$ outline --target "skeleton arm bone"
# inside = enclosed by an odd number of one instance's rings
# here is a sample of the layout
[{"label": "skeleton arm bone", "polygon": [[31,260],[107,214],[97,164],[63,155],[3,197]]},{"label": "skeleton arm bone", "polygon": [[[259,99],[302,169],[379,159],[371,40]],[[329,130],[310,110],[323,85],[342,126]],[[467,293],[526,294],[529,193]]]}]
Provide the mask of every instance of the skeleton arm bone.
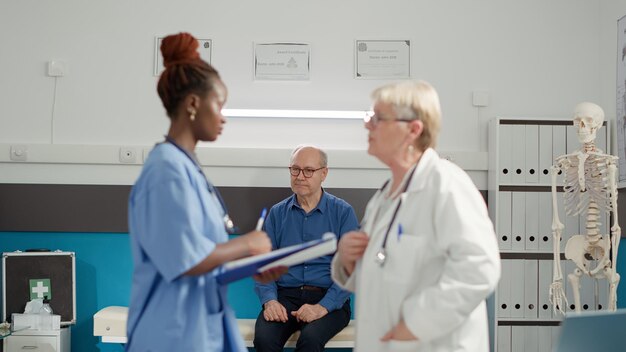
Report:
[{"label": "skeleton arm bone", "polygon": [[554,312],[559,311],[564,314],[567,301],[563,287],[563,278],[560,260],[560,243],[562,231],[565,227],[560,221],[558,214],[557,195],[556,185],[558,172],[561,171],[560,163],[557,161],[558,166],[551,166],[551,176],[552,182],[551,187],[553,215],[552,225],[553,241],[553,253],[554,257],[553,266],[553,282],[550,287],[550,302],[552,303]]}]

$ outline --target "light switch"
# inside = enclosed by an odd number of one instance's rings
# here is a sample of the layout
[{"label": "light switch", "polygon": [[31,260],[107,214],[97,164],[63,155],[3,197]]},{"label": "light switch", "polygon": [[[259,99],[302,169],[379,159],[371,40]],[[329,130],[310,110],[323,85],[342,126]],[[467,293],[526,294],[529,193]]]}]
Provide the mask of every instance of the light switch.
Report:
[{"label": "light switch", "polygon": [[474,91],[473,94],[473,106],[478,107],[485,107],[489,105],[489,93],[485,91]]},{"label": "light switch", "polygon": [[59,77],[67,75],[68,65],[67,63],[63,61],[54,60],[48,62],[48,73],[47,71],[48,76],[53,77]]}]

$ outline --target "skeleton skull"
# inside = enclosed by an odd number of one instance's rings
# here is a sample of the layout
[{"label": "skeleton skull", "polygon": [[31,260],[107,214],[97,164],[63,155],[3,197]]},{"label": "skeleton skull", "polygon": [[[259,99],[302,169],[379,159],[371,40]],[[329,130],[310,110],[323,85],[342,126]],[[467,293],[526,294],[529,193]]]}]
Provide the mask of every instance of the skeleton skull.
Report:
[{"label": "skeleton skull", "polygon": [[584,102],[577,105],[574,110],[574,125],[578,131],[578,138],[581,143],[588,143],[595,140],[597,130],[601,127],[604,120],[604,113],[601,107],[593,103]]}]

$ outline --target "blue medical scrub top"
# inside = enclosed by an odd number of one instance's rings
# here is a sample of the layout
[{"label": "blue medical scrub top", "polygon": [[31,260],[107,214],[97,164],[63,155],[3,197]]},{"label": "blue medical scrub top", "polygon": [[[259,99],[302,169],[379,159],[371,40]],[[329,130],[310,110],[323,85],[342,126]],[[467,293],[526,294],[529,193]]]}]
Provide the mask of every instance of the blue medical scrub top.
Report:
[{"label": "blue medical scrub top", "polygon": [[129,202],[129,228],[134,265],[127,329],[128,342],[126,351],[246,351],[233,311],[228,307],[226,286],[217,284],[215,276],[219,269],[199,276],[188,276],[182,275],[198,264],[212,252],[217,244],[228,241],[223,219],[224,210],[205,177],[193,160],[170,142],[157,145],[150,154],[136,183],[131,192]]}]

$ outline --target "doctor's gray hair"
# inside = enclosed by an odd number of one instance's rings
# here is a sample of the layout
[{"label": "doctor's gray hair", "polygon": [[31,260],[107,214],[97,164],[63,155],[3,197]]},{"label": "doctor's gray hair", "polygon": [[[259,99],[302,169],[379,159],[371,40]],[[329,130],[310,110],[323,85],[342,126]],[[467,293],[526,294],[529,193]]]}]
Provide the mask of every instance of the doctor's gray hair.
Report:
[{"label": "doctor's gray hair", "polygon": [[441,116],[441,109],[438,95],[436,91],[428,82],[422,81],[404,81],[406,82],[395,83],[383,86],[376,89],[371,95],[374,103],[379,102],[390,104],[394,107],[398,119],[407,120],[418,120],[422,121],[424,128],[422,133],[416,142],[417,149],[423,151],[428,148],[435,147],[440,128]]},{"label": "doctor's gray hair", "polygon": [[303,144],[299,145],[292,151],[290,159],[290,166],[293,162],[293,160],[296,153],[302,149],[309,148],[313,149],[318,151],[320,155],[320,167],[327,167],[328,162],[328,158],[327,153],[320,148],[313,145],[312,145]]}]

